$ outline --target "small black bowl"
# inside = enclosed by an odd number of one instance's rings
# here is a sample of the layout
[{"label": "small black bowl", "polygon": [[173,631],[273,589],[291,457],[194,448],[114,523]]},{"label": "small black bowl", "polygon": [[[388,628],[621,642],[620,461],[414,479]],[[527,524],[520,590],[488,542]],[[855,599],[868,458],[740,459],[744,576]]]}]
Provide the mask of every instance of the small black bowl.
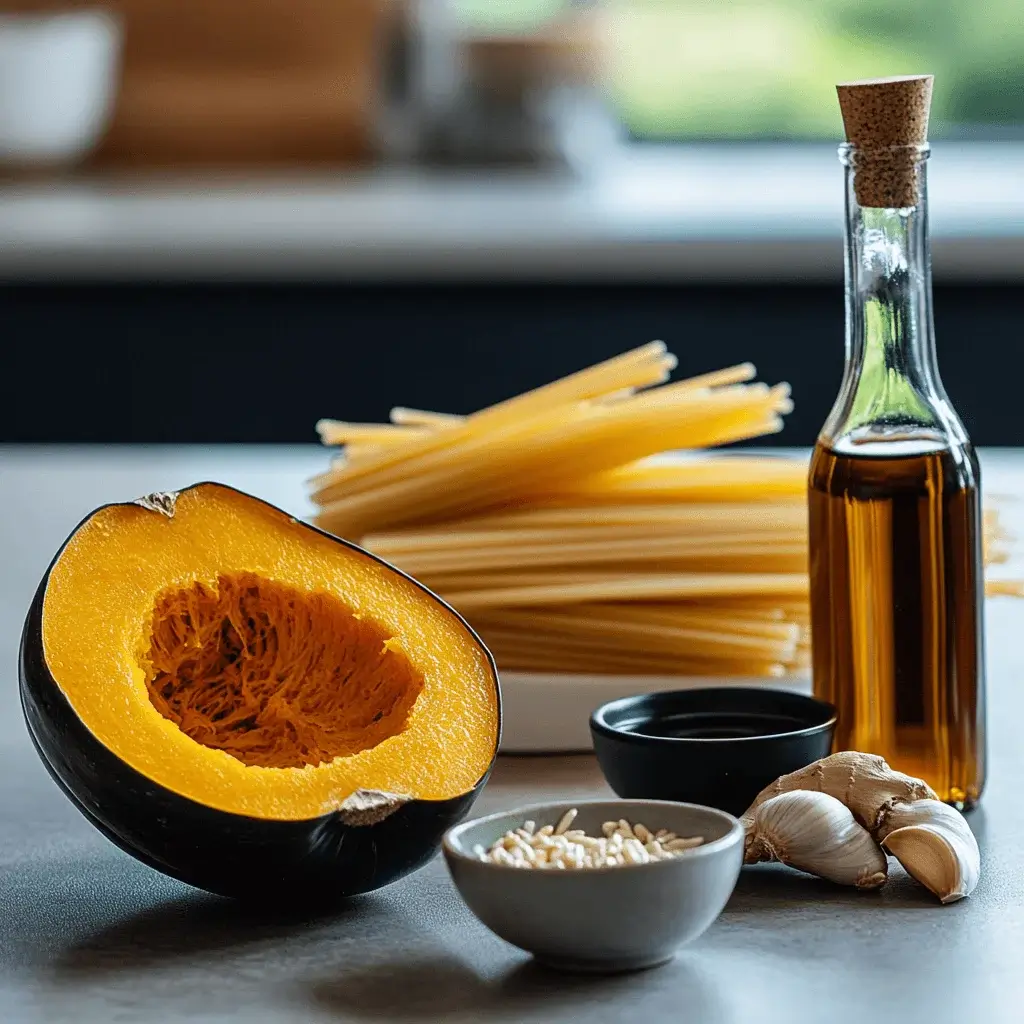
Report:
[{"label": "small black bowl", "polygon": [[654,693],[615,700],[600,707],[591,715],[590,726],[596,753],[605,778],[619,797],[680,801],[706,805],[740,816],[764,787],[780,777],[830,754],[837,713],[833,705],[792,692],[755,687],[721,687]]}]

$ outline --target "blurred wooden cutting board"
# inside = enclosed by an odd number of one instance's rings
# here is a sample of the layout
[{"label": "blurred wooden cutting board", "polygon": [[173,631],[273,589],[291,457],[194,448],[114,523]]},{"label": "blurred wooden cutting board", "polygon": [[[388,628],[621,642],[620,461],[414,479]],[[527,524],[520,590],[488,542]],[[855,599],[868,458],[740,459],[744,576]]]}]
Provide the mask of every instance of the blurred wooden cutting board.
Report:
[{"label": "blurred wooden cutting board", "polygon": [[[104,5],[122,15],[125,33],[121,87],[110,128],[90,163],[107,167],[144,167],[333,164],[362,162],[372,157],[376,114],[383,85],[383,46],[398,0],[110,0]],[[46,0],[0,0],[0,9],[47,10],[92,6],[77,0],[61,4]]]}]

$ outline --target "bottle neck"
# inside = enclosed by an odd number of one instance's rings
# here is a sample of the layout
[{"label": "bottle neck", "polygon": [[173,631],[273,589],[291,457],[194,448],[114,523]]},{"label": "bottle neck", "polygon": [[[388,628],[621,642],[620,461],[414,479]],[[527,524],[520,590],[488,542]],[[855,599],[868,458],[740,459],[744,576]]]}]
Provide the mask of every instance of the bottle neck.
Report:
[{"label": "bottle neck", "polygon": [[[863,153],[848,145],[839,150],[846,174],[846,367],[842,390],[821,438],[834,447],[861,446],[902,441],[914,447],[927,447],[965,440],[961,423],[949,404],[938,372],[933,326],[926,173],[927,146],[882,153]],[[905,198],[914,198],[914,204],[897,208],[862,206],[857,194],[869,192],[877,160],[886,161],[881,172],[901,176]]]}]

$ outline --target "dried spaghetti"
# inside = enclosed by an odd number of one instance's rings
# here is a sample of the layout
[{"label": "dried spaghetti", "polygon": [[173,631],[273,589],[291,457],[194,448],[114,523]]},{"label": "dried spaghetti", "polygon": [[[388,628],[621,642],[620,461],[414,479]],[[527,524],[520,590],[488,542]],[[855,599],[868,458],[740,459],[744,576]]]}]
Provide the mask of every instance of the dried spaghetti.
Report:
[{"label": "dried spaghetti", "polygon": [[[803,669],[808,656],[806,465],[795,458],[712,453],[709,449],[779,431],[791,405],[788,386],[754,383],[754,366],[746,364],[667,384],[676,359],[657,342],[466,417],[404,409],[393,409],[391,425],[369,425],[322,421],[317,427],[325,443],[345,446],[329,471],[312,481],[318,526],[361,543],[417,577],[445,597],[479,629],[503,668],[544,671],[781,676]],[[998,530],[989,518],[990,559],[999,559]]]}]

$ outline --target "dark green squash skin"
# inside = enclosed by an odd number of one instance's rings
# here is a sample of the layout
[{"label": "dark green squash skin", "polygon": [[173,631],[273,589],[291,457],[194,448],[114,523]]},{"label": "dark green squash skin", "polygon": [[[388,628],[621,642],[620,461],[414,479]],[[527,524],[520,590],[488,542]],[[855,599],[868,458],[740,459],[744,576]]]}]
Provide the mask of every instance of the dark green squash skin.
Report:
[{"label": "dark green squash skin", "polygon": [[[411,800],[376,825],[349,825],[337,811],[313,819],[293,821],[266,820],[214,809],[180,795],[146,778],[101,744],[78,717],[51,674],[44,657],[42,638],[42,607],[50,573],[68,541],[64,543],[42,579],[25,621],[19,659],[21,701],[31,739],[52,777],[85,817],[118,847],[158,871],[215,894],[270,903],[308,904],[316,908],[384,886],[423,866],[436,854],[445,831],[465,817],[490,774],[490,766],[473,790],[446,801]],[[375,555],[306,524],[298,524],[384,565]],[[495,681],[500,736],[500,697],[494,660],[488,655]],[[410,580],[434,601],[443,602],[415,580]],[[109,505],[87,515],[68,540],[91,518]],[[412,579],[390,565],[396,574]]]}]

